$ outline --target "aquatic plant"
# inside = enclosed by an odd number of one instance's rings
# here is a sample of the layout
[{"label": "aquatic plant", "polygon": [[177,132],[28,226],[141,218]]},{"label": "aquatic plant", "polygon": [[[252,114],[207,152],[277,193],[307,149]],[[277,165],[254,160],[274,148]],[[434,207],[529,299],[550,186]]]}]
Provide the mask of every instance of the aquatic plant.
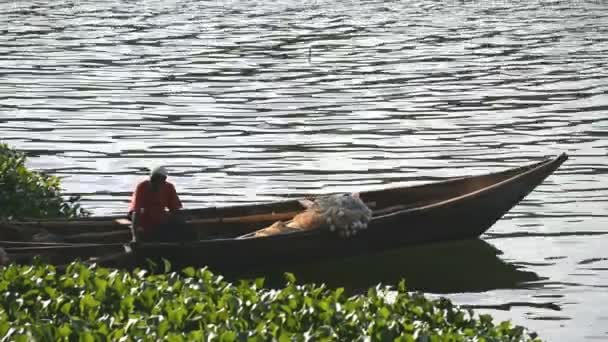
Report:
[{"label": "aquatic plant", "polygon": [[229,283],[205,268],[187,268],[179,272],[167,272],[152,274],[140,269],[129,272],[73,263],[63,271],[47,265],[15,266],[0,267],[0,336],[16,341],[45,340],[86,341],[130,340],[137,341],[165,340],[172,341],[399,341],[538,341],[534,335],[508,322],[494,323],[489,315],[476,315],[473,311],[460,309],[446,299],[430,300],[420,294],[408,292],[402,281],[397,288],[380,287],[370,288],[366,294],[347,297],[342,289],[329,289],[322,285],[299,285],[292,274],[285,273],[286,285],[280,289],[263,288],[263,279],[259,279]]}]

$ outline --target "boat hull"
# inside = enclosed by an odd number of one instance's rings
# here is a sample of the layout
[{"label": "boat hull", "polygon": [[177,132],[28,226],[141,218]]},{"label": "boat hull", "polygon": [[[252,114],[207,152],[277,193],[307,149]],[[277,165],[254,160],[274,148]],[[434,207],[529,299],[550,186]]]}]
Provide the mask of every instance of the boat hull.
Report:
[{"label": "boat hull", "polygon": [[[189,265],[206,266],[221,270],[239,270],[263,268],[343,257],[347,257],[436,242],[476,238],[488,230],[491,226],[549,176],[568,158],[565,154],[556,158],[520,169],[510,171],[496,176],[499,181],[458,196],[445,196],[445,200],[425,205],[417,206],[375,217],[370,223],[369,228],[350,238],[344,239],[326,230],[303,232],[259,238],[233,239],[217,239],[193,242],[142,244],[135,249],[138,260],[165,258],[178,267]],[[481,182],[482,178],[468,177],[453,182]],[[363,193],[361,198],[370,200],[378,196],[378,192],[367,194]],[[406,188],[401,191],[390,195],[410,195]],[[449,189],[450,181],[440,185]],[[416,187],[412,193],[420,190]]]}]

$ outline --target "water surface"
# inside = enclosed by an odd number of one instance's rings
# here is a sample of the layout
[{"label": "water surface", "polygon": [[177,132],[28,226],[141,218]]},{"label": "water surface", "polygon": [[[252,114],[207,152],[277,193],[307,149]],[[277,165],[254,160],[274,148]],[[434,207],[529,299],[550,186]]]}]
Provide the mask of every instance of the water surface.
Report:
[{"label": "water surface", "polygon": [[[303,194],[371,189],[432,181],[449,177],[494,171],[565,152],[572,156],[561,169],[483,236],[485,244],[435,251],[428,272],[440,269],[441,261],[479,249],[486,252],[457,260],[449,269],[462,270],[462,277],[446,276],[444,286],[428,283],[425,268],[412,273],[407,255],[390,254],[385,276],[371,271],[377,281],[390,281],[407,274],[412,285],[426,292],[446,295],[458,302],[527,326],[551,341],[608,340],[608,255],[605,249],[608,239],[608,188],[606,159],[608,144],[608,6],[605,1],[264,1],[61,1],[4,1],[0,7],[0,139],[30,153],[30,166],[62,176],[66,191],[84,196],[84,205],[100,215],[124,212],[130,191],[152,165],[167,164],[173,172],[172,179],[188,207],[196,207],[270,201]],[[365,286],[366,268],[359,268],[360,275],[338,271],[326,280],[335,285]]]}]

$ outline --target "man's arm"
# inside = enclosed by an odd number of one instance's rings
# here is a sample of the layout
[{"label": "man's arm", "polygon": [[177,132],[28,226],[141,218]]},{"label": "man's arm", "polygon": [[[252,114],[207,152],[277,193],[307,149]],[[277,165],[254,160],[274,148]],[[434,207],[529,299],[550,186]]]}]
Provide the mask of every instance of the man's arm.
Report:
[{"label": "man's arm", "polygon": [[131,223],[130,227],[133,241],[136,242],[140,236],[141,229],[140,224],[140,217],[143,206],[144,191],[144,187],[141,182],[137,187],[133,195],[133,196],[130,208],[131,214]]},{"label": "man's arm", "polygon": [[183,206],[179,197],[176,192],[175,188],[172,184],[168,184],[170,185],[168,195],[169,196],[168,201],[168,208],[170,212],[174,213],[176,212],[183,207]]}]

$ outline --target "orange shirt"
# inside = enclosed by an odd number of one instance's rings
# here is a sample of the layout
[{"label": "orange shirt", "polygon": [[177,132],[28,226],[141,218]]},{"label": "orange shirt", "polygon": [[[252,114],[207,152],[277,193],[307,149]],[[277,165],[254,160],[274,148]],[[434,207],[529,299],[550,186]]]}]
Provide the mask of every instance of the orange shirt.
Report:
[{"label": "orange shirt", "polygon": [[146,180],[138,184],[133,194],[129,208],[129,212],[134,211],[138,212],[139,225],[145,230],[147,230],[165,222],[167,215],[165,209],[174,210],[182,208],[182,204],[172,183],[166,182],[160,187],[159,191],[155,192],[151,191],[150,181]]}]

